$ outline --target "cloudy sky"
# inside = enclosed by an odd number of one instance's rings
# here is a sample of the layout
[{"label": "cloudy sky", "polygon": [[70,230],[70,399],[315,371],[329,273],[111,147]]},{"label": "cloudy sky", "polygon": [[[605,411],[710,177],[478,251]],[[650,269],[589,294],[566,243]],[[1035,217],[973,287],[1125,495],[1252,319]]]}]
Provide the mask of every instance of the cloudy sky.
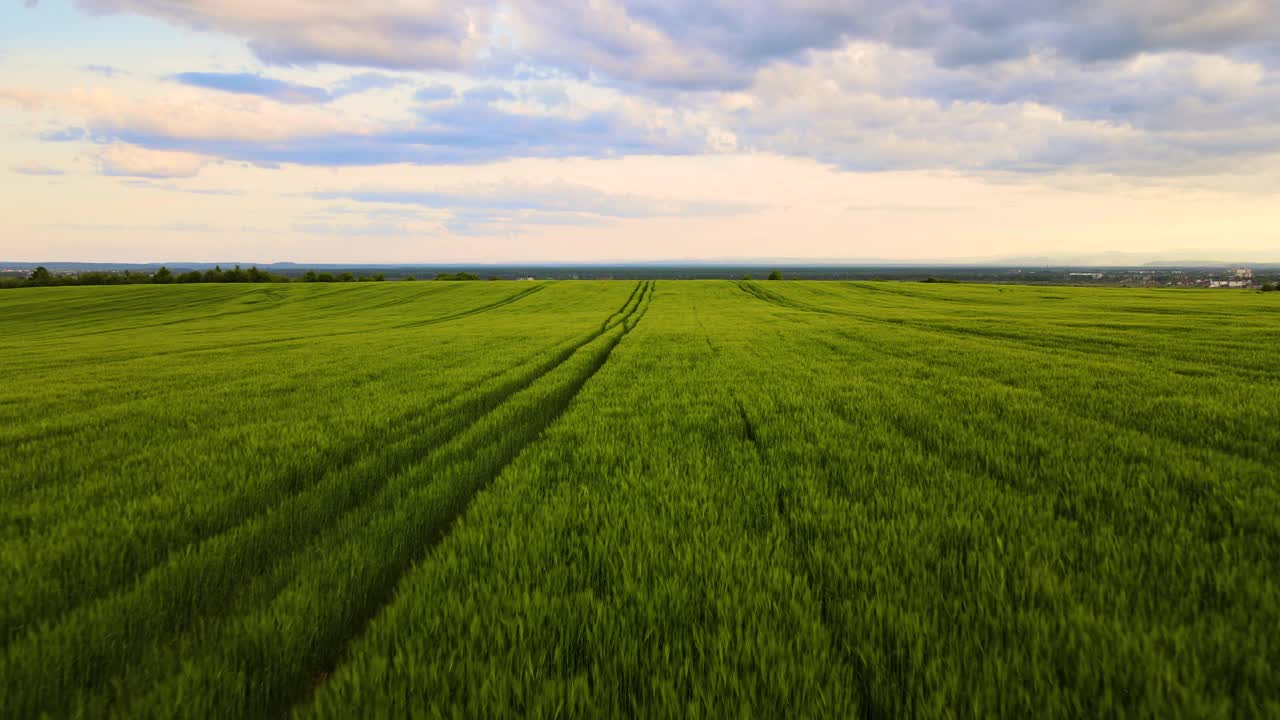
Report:
[{"label": "cloudy sky", "polygon": [[745,257],[938,259],[1125,251],[1210,256],[1232,251],[1263,259],[1280,254],[1280,0],[538,0],[26,0],[10,0],[0,13],[0,260],[398,262],[662,259]]}]

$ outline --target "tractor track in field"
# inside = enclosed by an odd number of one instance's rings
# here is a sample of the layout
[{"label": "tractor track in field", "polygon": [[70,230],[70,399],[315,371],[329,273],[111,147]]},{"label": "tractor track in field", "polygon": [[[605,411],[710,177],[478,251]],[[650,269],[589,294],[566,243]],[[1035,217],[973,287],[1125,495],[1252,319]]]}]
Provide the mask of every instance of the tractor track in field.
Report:
[{"label": "tractor track in field", "polygon": [[[240,502],[247,507],[244,512],[237,512],[234,505],[221,513],[236,520],[210,524],[207,534],[199,534],[176,545],[154,562],[140,566],[134,576],[98,589],[97,593],[81,595],[73,605],[62,605],[55,597],[39,604],[42,614],[25,618],[28,623],[51,620],[93,601],[143,577],[154,568],[163,565],[171,555],[215,539],[265,514],[279,511],[291,501],[312,490],[328,477],[342,473],[358,462],[368,448],[382,441],[382,447],[396,448],[397,442],[386,438],[404,438],[415,429],[430,437],[437,437],[453,415],[463,416],[489,401],[488,408],[495,406],[506,396],[503,386],[434,408],[415,408],[391,417],[386,424],[362,435],[350,442],[322,453],[320,459],[305,466],[288,468],[275,479],[274,485],[285,488],[283,493],[273,498],[245,497]],[[396,472],[408,465],[413,458],[430,449],[430,445],[412,445],[407,448],[393,450],[389,471]],[[518,364],[485,375],[477,380],[476,387],[481,387],[519,368]],[[571,341],[564,343],[567,347],[553,357],[556,367],[582,344]],[[0,650],[12,639],[13,632],[0,621]],[[70,577],[80,576],[72,566],[60,574]],[[16,495],[14,499],[21,499],[40,489],[36,488]],[[12,520],[0,517],[0,529],[10,525]]]},{"label": "tractor track in field", "polygon": [[[236,309],[152,323],[148,323],[70,334],[65,337],[77,338],[121,332],[154,329],[264,312],[281,309],[283,305],[261,300],[246,300],[257,294],[265,293],[266,289],[248,291],[241,295],[230,296],[219,304],[246,303],[263,306],[240,307]],[[456,283],[441,287],[429,287],[413,295],[388,299],[373,304],[353,307],[335,307],[330,315],[360,311],[375,310],[415,302],[424,298],[434,297],[457,288]],[[296,298],[290,299],[300,304],[333,298],[351,290],[338,286],[323,292],[316,292],[314,297]],[[148,354],[140,357],[146,357],[193,351],[188,349]],[[330,333],[322,337],[357,333],[362,330],[343,333]],[[237,343],[220,347],[238,347],[247,343]]]},{"label": "tractor track in field", "polygon": [[[95,363],[95,367],[113,363],[144,362],[150,358],[163,356],[226,351],[231,352],[247,347],[270,345],[313,339],[326,339],[337,336],[367,333],[374,330],[394,329],[389,326],[384,328],[368,328],[357,331],[296,336],[175,350],[125,358],[110,359]],[[3,438],[5,442],[17,444],[44,441],[81,432],[83,428],[74,424],[79,414],[67,414],[62,416],[62,422],[59,426],[39,429]],[[114,402],[97,404],[94,409],[80,414],[95,414],[107,409],[113,409],[137,403],[136,398],[127,398]],[[0,497],[18,497],[38,491],[46,485],[24,488],[13,494],[0,487]],[[477,314],[473,310],[453,316],[431,319],[432,324]],[[498,371],[480,378],[478,382],[483,383],[502,373]],[[421,415],[422,411],[409,411],[405,415]],[[501,306],[520,298],[508,298]],[[403,418],[392,418],[393,423]],[[486,306],[485,309],[494,309],[495,306]],[[251,381],[244,381],[247,386]]]},{"label": "tractor track in field", "polygon": [[765,454],[763,445],[758,436],[755,424],[751,419],[741,399],[731,389],[730,393],[735,403],[739,415],[743,423],[745,435],[751,444],[758,457],[763,458]]},{"label": "tractor track in field", "polygon": [[391,326],[394,330],[438,324],[477,315],[515,303],[554,284],[559,281],[551,281],[546,283],[540,283],[532,287],[518,292],[502,300],[470,309],[466,311],[437,318],[400,324]]},{"label": "tractor track in field", "polygon": [[[327,533],[307,547],[289,588],[276,596],[286,604],[315,593],[305,586],[317,580],[305,571],[306,562],[345,553],[349,547],[370,544],[384,549],[383,562],[353,568],[360,577],[326,604],[327,621],[314,617],[310,645],[299,655],[276,649],[286,644],[285,637],[275,637],[274,617],[296,615],[274,601],[232,624],[246,622],[253,641],[228,628],[225,643],[216,643],[197,669],[172,678],[148,696],[167,697],[205,687],[211,673],[222,674],[225,668],[236,668],[242,657],[233,649],[247,642],[258,648],[250,656],[261,661],[260,653],[281,653],[269,666],[281,668],[274,682],[266,682],[262,694],[246,699],[238,689],[221,686],[211,692],[240,716],[278,716],[312,692],[321,679],[344,658],[347,646],[393,598],[402,578],[444,538],[475,496],[562,415],[583,387],[607,361],[613,350],[636,325],[650,306],[653,285],[622,315],[578,347],[585,365],[559,383],[541,388],[546,397],[515,397],[493,418],[479,417],[413,472],[428,481],[421,485],[408,476],[370,507],[368,520],[353,516],[346,532]],[[485,459],[481,466],[465,467],[477,458]],[[494,444],[493,437],[510,438],[510,442]],[[585,345],[602,340],[606,340],[593,350]]]},{"label": "tractor track in field", "polygon": [[[1116,351],[1132,352],[1138,349],[1123,343],[1093,338],[1087,342],[1097,350],[1081,350],[1050,338],[1027,336],[989,329],[977,329],[940,323],[935,320],[913,320],[876,318],[866,314],[817,305],[791,299],[747,281],[739,281],[736,286],[756,299],[803,313],[834,315],[891,328],[907,328],[916,332],[969,341],[1035,355],[1069,355],[1091,365],[1097,365],[1101,352]],[[1161,373],[1186,374],[1198,369],[1182,360],[1165,358],[1164,363],[1150,363],[1147,367]],[[1216,366],[1215,373],[1229,372],[1242,380],[1262,380],[1261,374],[1241,366],[1224,364]],[[904,297],[915,297],[877,288],[876,292]],[[1077,346],[1086,341],[1074,337],[1072,341]],[[851,283],[849,287],[871,290]]]},{"label": "tractor track in field", "polygon": [[[780,485],[774,488],[774,504],[778,521],[784,527],[786,542],[791,551],[793,571],[814,598],[819,622],[827,635],[830,648],[834,656],[850,663],[855,670],[860,714],[866,717],[878,719],[888,717],[874,698],[871,690],[870,673],[865,663],[842,634],[832,615],[829,597],[824,593],[820,575],[813,566],[806,548],[800,547],[796,539],[796,525],[787,488]],[[738,286],[747,293],[761,300],[790,309],[812,312],[827,313],[821,308],[796,307],[781,297],[745,282],[738,282]],[[754,426],[740,398],[733,394],[733,398],[760,463],[767,468],[770,462],[756,434]],[[707,343],[714,352],[718,351],[708,336]]]},{"label": "tractor track in field", "polygon": [[[78,338],[129,331],[144,330],[203,321],[263,312],[278,309],[279,305],[265,304],[261,307],[246,307],[209,314],[182,318],[159,322],[109,328],[67,335],[66,337]],[[243,300],[247,297],[257,293],[251,290],[241,295],[233,295],[225,299],[222,304],[228,304]],[[334,289],[325,295],[334,294],[340,290]]]},{"label": "tractor track in field", "polygon": [[[473,316],[511,304],[554,283],[552,282],[522,291],[501,301],[451,315],[403,324],[349,331],[302,335],[278,338],[172,350],[125,358],[115,358],[94,362],[95,369],[107,364],[142,362],[157,357],[207,352],[234,351],[248,347],[281,344],[305,340],[322,339],[367,333],[373,330],[389,330],[438,324]],[[77,428],[71,428],[64,433],[60,430],[42,430],[26,435],[10,437],[6,440],[17,443],[37,441],[46,438],[50,432],[59,435],[75,432]],[[98,404],[94,412],[102,409],[132,404],[137,401],[131,398],[112,403]]]},{"label": "tractor track in field", "polygon": [[[995,331],[985,331],[957,326],[942,325],[935,321],[925,321],[878,318],[859,313],[824,307],[791,299],[747,281],[738,281],[737,286],[752,297],[779,307],[802,312],[843,317],[873,325],[910,330],[929,335],[961,339],[980,344],[1036,355],[1057,357],[1068,355],[1090,365],[1097,365],[1104,356],[1098,351],[1083,350],[1057,342]],[[1181,360],[1154,362],[1155,358],[1146,365],[1148,370],[1183,375],[1196,369]],[[1248,369],[1225,364],[1215,368],[1218,373],[1225,372],[1244,380],[1255,381],[1261,379],[1258,373]],[[1133,348],[1117,343],[1100,341],[1092,343],[1102,351],[1111,350],[1133,351]]]},{"label": "tractor track in field", "polygon": [[439,544],[443,541],[469,506],[471,499],[505,471],[520,455],[560,418],[585,386],[607,362],[614,350],[642,319],[651,305],[655,281],[640,284],[625,305],[623,311],[612,316],[593,338],[598,338],[611,328],[622,326],[622,331],[601,350],[588,366],[587,370],[571,382],[566,391],[553,396],[551,403],[523,436],[524,441],[506,451],[485,479],[469,493],[443,521],[438,529],[411,562],[402,567],[396,578],[375,601],[365,608],[356,624],[348,629],[335,648],[334,652],[318,666],[311,669],[307,682],[298,686],[297,692],[273,707],[269,714],[278,716],[311,697],[346,658],[350,642],[362,634],[379,613],[393,601],[403,578]]},{"label": "tractor track in field", "polygon": [[[520,291],[501,300],[448,315],[423,320],[335,332],[320,332],[250,341],[236,341],[215,345],[174,349],[120,358],[110,358],[94,361],[95,368],[110,364],[145,361],[152,358],[206,352],[232,351],[247,347],[282,344],[291,342],[366,334],[373,330],[385,330],[402,329],[439,324],[469,317],[512,304],[554,284],[559,281],[548,281]],[[176,321],[124,328],[115,328],[87,334],[102,334],[120,331],[163,327],[190,322],[191,318]],[[254,308],[241,311],[233,311],[197,318],[201,321],[215,318],[261,311],[274,308]],[[357,309],[361,310],[374,309],[413,302],[406,299]],[[414,296],[414,300],[438,295],[455,288],[447,287]],[[333,314],[338,314],[342,310],[336,309]],[[79,337],[86,334],[79,334],[73,337]]]},{"label": "tractor track in field", "polygon": [[[818,619],[828,635],[831,649],[834,654],[851,662],[858,671],[858,682],[861,693],[861,707],[867,717],[878,718],[887,717],[872,701],[866,669],[857,656],[838,636],[838,627],[832,618],[828,599],[822,591],[820,579],[808,559],[808,555],[797,543],[790,494],[785,486],[779,485],[773,489],[773,504],[777,520],[785,529],[786,541],[791,550],[796,576],[814,597],[818,612]],[[768,468],[771,462],[752,419],[738,393],[730,387],[729,392],[743,424],[745,435],[762,467]],[[720,349],[712,340],[695,306],[694,311],[695,319],[703,330],[706,343],[713,355],[720,354]]]},{"label": "tractor track in field", "polygon": [[[459,410],[456,401],[440,407],[426,408],[422,407],[412,408],[388,417],[383,425],[350,441],[344,445],[333,447],[322,453],[322,458],[303,466],[286,467],[280,478],[281,484],[291,487],[320,471],[331,471],[349,464],[357,458],[353,454],[361,448],[389,435],[394,436],[403,434],[403,429],[425,418],[441,416]],[[24,486],[0,485],[0,498],[7,502],[27,499],[75,480],[73,476],[34,484],[28,483]],[[76,425],[62,425],[47,428],[22,436],[0,439],[14,444],[47,441],[83,432],[83,428]],[[535,353],[508,367],[485,374],[477,379],[474,384],[477,388],[513,371],[540,355]],[[4,512],[0,512],[0,539],[4,539],[6,527],[12,522]],[[106,407],[114,407],[128,403],[123,401]],[[560,344],[568,345],[572,340]],[[0,638],[0,648],[4,639]]]},{"label": "tractor track in field", "polygon": [[626,309],[631,305],[632,300],[636,298],[636,293],[641,291],[644,283],[640,282],[633,288],[632,292],[628,297],[622,308],[604,321],[602,325],[602,330],[607,329],[611,323],[613,323],[617,317],[626,313]]},{"label": "tractor track in field", "polygon": [[[323,455],[319,461],[288,470],[278,478],[278,484],[290,489],[268,504],[259,506],[233,524],[213,527],[212,534],[199,536],[172,550],[178,551],[216,537],[276,508],[298,494],[306,491],[325,476],[341,472],[358,461],[366,447],[381,439],[404,436],[417,423],[427,424],[417,429],[427,431],[428,436],[436,437],[452,416],[466,416],[473,413],[486,413],[512,393],[517,392],[560,365],[578,349],[598,337],[606,328],[602,327],[600,331],[564,343],[566,347],[537,369],[537,374],[512,388],[501,387],[435,408],[418,408],[404,412],[390,419],[387,424]],[[520,368],[518,364],[488,374],[477,381],[476,388]],[[412,461],[412,457],[398,457],[391,469],[397,471]],[[48,607],[49,614],[36,619],[47,620],[60,614],[54,603]],[[151,568],[164,562],[162,557],[158,562],[141,568],[135,578],[145,575]],[[7,644],[11,634],[7,631],[0,634],[0,650]],[[408,451],[427,452],[431,447],[416,447]],[[634,290],[623,309],[630,305],[635,294]],[[20,498],[39,488],[20,493],[15,497]],[[85,597],[80,604],[91,601],[98,596]],[[74,609],[74,605],[61,610],[65,612]],[[116,588],[104,588],[104,594]],[[621,310],[610,317],[609,323]],[[447,435],[440,442],[447,442]]]},{"label": "tractor track in field", "polygon": [[[803,312],[826,314],[847,317],[860,322],[904,328],[924,334],[971,342],[979,346],[990,345],[1038,356],[1050,354],[1069,354],[1088,365],[1097,366],[1101,357],[1096,353],[1055,347],[1029,339],[1025,341],[957,328],[940,328],[933,324],[884,320],[822,307],[789,299],[743,280],[737,285],[747,293],[761,300],[778,306]],[[1167,433],[1148,430],[1122,424],[1106,417],[1086,415],[1070,410],[1060,401],[1033,389],[1014,386],[989,377],[965,372],[948,365],[943,365],[954,376],[1000,386],[1011,390],[1036,392],[1043,402],[1048,402],[1080,420],[1165,441],[1188,450],[1196,449],[1186,440]],[[1262,464],[1263,458],[1222,447],[1211,447],[1212,451],[1254,465]],[[863,344],[872,352],[920,367],[934,368],[935,366],[876,347]],[[1178,370],[1165,366],[1156,366],[1162,370],[1176,374]],[[846,332],[841,332],[848,339],[858,339]]]},{"label": "tractor track in field", "polygon": [[[1264,477],[1267,470],[1265,459],[1215,445],[1194,445],[1185,439],[1164,431],[1125,424],[1104,415],[1089,415],[1076,410],[1061,399],[1048,394],[1036,387],[1018,385],[977,372],[969,371],[945,361],[931,363],[912,357],[895,353],[867,343],[857,335],[844,331],[836,331],[839,337],[856,343],[867,352],[922,370],[1006,392],[1034,395],[1037,403],[1053,408],[1050,418],[1072,418],[1086,426],[1111,434],[1131,434],[1143,437],[1150,441],[1167,443],[1193,456],[1200,454],[1214,456],[1205,461],[1206,466],[1224,459],[1243,463]],[[823,342],[830,350],[841,352],[839,347]],[[1001,478],[1012,482],[1012,478]]]},{"label": "tractor track in field", "polygon": [[[465,434],[510,398],[563,365],[580,350],[621,324],[625,327],[603,352],[599,361],[538,431],[516,450],[523,450],[568,404],[647,309],[652,283],[638,297],[634,291],[622,309],[632,308],[624,316],[614,312],[601,328],[573,342],[530,373],[469,402],[475,408],[474,419],[444,433],[428,433],[437,440],[421,446],[408,442],[389,467],[381,467],[358,488],[334,485],[325,489],[339,509],[309,519],[298,514],[314,496],[315,486],[300,489],[207,537],[174,547],[157,563],[139,573],[127,589],[119,584],[36,623],[40,627],[0,638],[3,655],[0,665],[8,673],[16,660],[23,673],[63,672],[74,676],[74,669],[53,667],[36,662],[42,647],[54,647],[77,638],[77,620],[97,616],[92,625],[111,635],[118,634],[114,624],[100,620],[103,615],[125,619],[151,614],[145,627],[134,624],[140,634],[126,643],[143,647],[182,627],[191,616],[216,617],[238,589],[229,582],[218,588],[204,586],[198,601],[176,609],[165,589],[190,585],[196,579],[230,572],[251,572],[281,558],[281,549],[293,554],[301,552],[330,527],[378,499],[381,488],[419,459]],[[100,685],[125,666],[129,658],[117,655],[77,660],[77,667],[91,667],[92,678],[78,684],[89,689]],[[432,429],[466,409],[462,407],[439,411],[442,418]],[[360,442],[347,451],[349,464],[359,462]],[[269,540],[276,536],[292,538],[293,543],[284,547]],[[249,533],[238,538],[231,534],[252,523]],[[269,546],[273,552],[253,554],[252,547]],[[331,503],[321,500],[310,505],[323,511]],[[487,308],[513,303],[519,296]],[[154,608],[168,609],[170,616],[155,612]],[[30,708],[34,712],[50,708],[40,705]],[[191,558],[204,558],[204,566]]]},{"label": "tractor track in field", "polygon": [[[263,340],[231,343],[221,345],[179,349],[123,358],[113,358],[95,362],[94,367],[99,368],[104,365],[146,361],[156,357],[207,352],[234,351],[248,347],[282,344],[307,340],[322,339],[361,334],[366,334],[372,330],[389,330],[434,325],[477,315],[514,303],[556,282],[552,281],[520,292],[503,300],[455,314],[427,320],[389,326],[348,331],[301,335]],[[28,435],[7,439],[16,443],[38,441],[46,435],[48,431],[41,431]],[[136,402],[133,398],[113,403],[98,404],[94,412],[104,408],[126,405]],[[616,313],[606,320],[607,324],[620,313]],[[74,428],[67,432],[76,432]]]}]

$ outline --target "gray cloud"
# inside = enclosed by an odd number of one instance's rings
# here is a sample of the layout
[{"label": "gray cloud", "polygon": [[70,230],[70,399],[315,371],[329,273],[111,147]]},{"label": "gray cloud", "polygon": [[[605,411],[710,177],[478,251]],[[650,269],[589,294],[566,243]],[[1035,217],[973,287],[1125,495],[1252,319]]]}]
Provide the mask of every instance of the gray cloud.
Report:
[{"label": "gray cloud", "polygon": [[490,104],[487,97],[465,99],[442,107],[421,106],[416,127],[359,134],[333,134],[267,141],[200,139],[124,127],[96,127],[92,135],[98,142],[117,141],[152,150],[181,151],[266,166],[277,163],[323,166],[375,165],[405,163],[428,165],[481,163],[517,157],[610,157],[639,154],[657,155],[696,154],[707,149],[707,137],[695,127],[661,126],[640,122],[618,112],[601,111],[579,116],[521,114],[504,111]]},{"label": "gray cloud", "polygon": [[283,64],[337,63],[346,65],[403,69],[458,68],[465,66],[482,45],[492,2],[457,3],[433,0],[408,1],[381,0],[353,3],[346,0],[279,0],[261,3],[231,2],[216,0],[79,0],[79,5],[91,13],[126,13],[150,16],[193,30],[215,30],[243,37],[255,54],[265,62]]},{"label": "gray cloud", "polygon": [[226,92],[264,97],[286,104],[313,104],[326,103],[349,95],[397,86],[406,83],[403,79],[372,72],[351,76],[331,89],[294,83],[254,73],[187,72],[173,75],[169,79],[185,85]]},{"label": "gray cloud", "polygon": [[43,165],[35,164],[19,164],[10,166],[10,171],[14,173],[31,176],[60,176],[65,174],[64,170]]},{"label": "gray cloud", "polygon": [[457,92],[452,86],[445,84],[434,84],[420,89],[414,93],[414,99],[420,102],[432,102],[442,100],[448,100],[457,97]]},{"label": "gray cloud", "polygon": [[[510,62],[553,67],[580,77],[601,77],[646,88],[719,89],[746,87],[755,71],[777,61],[803,61],[809,52],[837,48],[849,41],[874,41],[928,52],[938,64],[950,67],[998,62],[1043,52],[1080,63],[1121,59],[1148,52],[1187,51],[1210,53],[1260,52],[1274,58],[1280,42],[1280,4],[1270,0],[970,0],[942,4],[933,0],[806,0],[793,6],[764,0],[526,0],[473,0],[456,2],[379,0],[355,4],[337,0],[289,0],[257,5],[220,0],[78,0],[90,12],[147,15],[195,30],[217,30],[242,37],[264,61],[291,64],[331,63],[401,69],[465,69],[482,56],[507,55]],[[510,10],[515,43],[491,41],[489,20],[499,6]]]},{"label": "gray cloud", "polygon": [[586,186],[552,183],[535,186],[513,185],[492,185],[448,191],[360,190],[329,191],[310,193],[313,198],[329,200],[343,199],[357,202],[416,206],[435,210],[530,211],[582,214],[611,218],[635,218],[677,216],[717,216],[741,214],[756,209],[752,205],[701,202],[607,193]]},{"label": "gray cloud", "polygon": [[172,80],[186,85],[232,93],[252,95],[270,98],[279,102],[290,104],[307,104],[328,102],[332,98],[329,92],[322,88],[296,84],[252,73],[220,73],[188,72],[171,76]]},{"label": "gray cloud", "polygon": [[330,91],[331,96],[337,98],[360,93],[397,87],[409,83],[407,79],[376,72],[365,72],[350,77],[340,83]]},{"label": "gray cloud", "polygon": [[1077,63],[1121,59],[1147,52],[1182,50],[1217,53],[1259,48],[1273,53],[1280,40],[1280,5],[1270,0],[1228,0],[1216,3],[1187,0],[1089,0],[1074,2],[1046,0],[977,0],[945,4],[921,0],[811,0],[796,8],[762,0],[609,0],[588,4],[567,0],[520,0],[514,4],[531,46],[525,50],[546,62],[584,77],[599,74],[629,85],[683,89],[729,89],[746,87],[755,71],[777,61],[803,61],[809,51],[835,49],[850,41],[874,41],[927,52],[941,66],[958,66],[993,63],[1046,52]]},{"label": "gray cloud", "polygon": [[1111,61],[1085,66],[1039,56],[984,66],[945,67],[925,52],[865,44],[815,56],[808,64],[779,64],[760,72],[747,92],[752,106],[733,115],[732,127],[745,146],[804,156],[856,170],[939,168],[976,172],[998,171],[1043,172],[1072,168],[1131,175],[1206,173],[1241,167],[1242,162],[1280,152],[1280,84],[1261,64],[1241,62],[1227,57],[1183,52],[1148,55],[1129,61]]},{"label": "gray cloud", "polygon": [[129,75],[130,73],[114,66],[99,64],[91,64],[82,66],[82,70],[109,78],[126,75]]},{"label": "gray cloud", "polygon": [[463,95],[464,99],[471,102],[480,103],[488,103],[514,100],[515,96],[512,92],[500,86],[487,85],[474,88],[467,90]]}]

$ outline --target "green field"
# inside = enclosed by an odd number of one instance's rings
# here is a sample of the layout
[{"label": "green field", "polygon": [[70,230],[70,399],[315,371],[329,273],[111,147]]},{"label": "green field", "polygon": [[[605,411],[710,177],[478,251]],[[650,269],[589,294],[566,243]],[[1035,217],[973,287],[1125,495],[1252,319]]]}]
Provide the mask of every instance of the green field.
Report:
[{"label": "green field", "polygon": [[572,281],[78,287],[8,290],[0,301],[0,717],[547,717],[1280,717],[1280,293],[821,282]]}]

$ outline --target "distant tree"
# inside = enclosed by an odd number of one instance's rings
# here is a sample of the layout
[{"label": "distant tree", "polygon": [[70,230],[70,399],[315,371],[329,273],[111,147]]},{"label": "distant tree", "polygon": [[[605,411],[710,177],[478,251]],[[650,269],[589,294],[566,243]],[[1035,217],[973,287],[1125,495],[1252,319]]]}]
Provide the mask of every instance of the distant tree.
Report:
[{"label": "distant tree", "polygon": [[412,275],[408,275],[403,279],[406,281],[416,281],[416,277]]},{"label": "distant tree", "polygon": [[219,264],[214,269],[206,271],[204,274],[203,281],[208,283],[219,282],[224,282],[225,275]]},{"label": "distant tree", "polygon": [[317,282],[318,278],[317,273],[313,270],[309,270],[304,274],[303,278],[303,282]]},{"label": "distant tree", "polygon": [[741,279],[745,281],[749,281],[753,280],[753,278],[751,274],[744,274]]},{"label": "distant tree", "polygon": [[317,277],[317,282],[335,282],[336,278],[330,273],[324,272],[326,273],[320,273]]},{"label": "distant tree", "polygon": [[174,277],[171,271],[166,266],[162,266],[152,275],[152,282],[158,284],[168,284],[174,282]]},{"label": "distant tree", "polygon": [[30,285],[41,286],[50,285],[53,280],[52,276],[45,266],[38,266],[31,274],[27,280]]},{"label": "distant tree", "polygon": [[199,283],[203,281],[203,275],[198,271],[193,270],[182,274],[177,277],[177,282],[182,283]]},{"label": "distant tree", "polygon": [[481,280],[479,276],[475,274],[464,272],[459,272],[455,273],[440,273],[435,276],[435,280],[442,281],[476,281]]},{"label": "distant tree", "polygon": [[339,278],[341,282],[354,282],[356,279],[354,275],[350,272],[344,272]]},{"label": "distant tree", "polygon": [[385,281],[385,273],[380,272],[373,275],[371,279],[376,282],[381,282]]},{"label": "distant tree", "polygon": [[100,272],[91,272],[79,272],[75,278],[75,283],[81,285],[112,285],[121,283],[121,278],[114,273]]},{"label": "distant tree", "polygon": [[783,276],[781,272],[775,269],[768,275],[768,280],[783,280]]}]

